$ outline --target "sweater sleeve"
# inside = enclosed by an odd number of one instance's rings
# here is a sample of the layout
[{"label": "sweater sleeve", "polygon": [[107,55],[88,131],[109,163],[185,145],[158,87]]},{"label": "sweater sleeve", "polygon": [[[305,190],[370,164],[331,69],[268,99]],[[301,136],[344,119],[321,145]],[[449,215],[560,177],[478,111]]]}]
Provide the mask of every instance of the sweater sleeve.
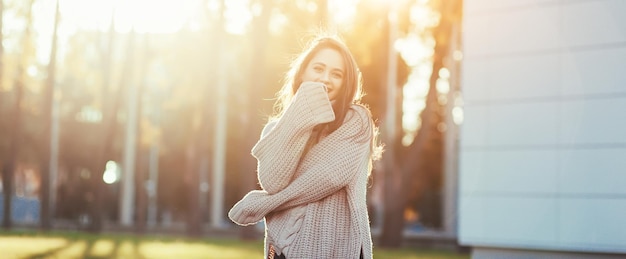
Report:
[{"label": "sweater sleeve", "polygon": [[279,120],[266,126],[260,139],[252,149],[252,154],[258,161],[257,165],[258,179],[262,188],[270,194],[277,193],[288,185],[291,180],[308,139],[314,126],[335,120],[334,113],[326,92],[320,83],[305,82],[299,88],[292,102]]},{"label": "sweater sleeve", "polygon": [[269,196],[272,211],[282,210],[301,205],[321,200],[345,187],[354,180],[357,174],[368,172],[362,170],[370,159],[371,151],[371,140],[373,136],[373,123],[362,107],[357,106],[349,119],[336,133],[332,134],[318,143],[311,152],[315,152],[321,161],[315,164],[307,170],[302,172],[292,183],[280,192]]},{"label": "sweater sleeve", "polygon": [[263,191],[251,191],[230,210],[229,215],[232,221],[243,226],[258,222],[269,213],[320,200],[334,193],[348,185],[358,173],[367,173],[359,170],[369,157],[372,134],[372,123],[364,109],[360,108],[350,114],[343,125],[334,132],[322,140],[311,149],[310,154],[315,154],[318,160],[313,166],[304,171],[285,188],[274,194]]}]

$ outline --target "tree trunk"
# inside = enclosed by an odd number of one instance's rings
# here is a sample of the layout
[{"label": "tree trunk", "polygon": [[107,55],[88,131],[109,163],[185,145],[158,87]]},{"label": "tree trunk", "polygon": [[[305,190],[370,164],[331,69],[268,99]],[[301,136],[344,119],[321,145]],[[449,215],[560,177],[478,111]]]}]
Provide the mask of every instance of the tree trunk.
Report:
[{"label": "tree trunk", "polygon": [[[241,156],[245,158],[246,163],[241,167],[240,174],[241,184],[239,188],[239,197],[243,197],[249,191],[258,188],[256,181],[256,160],[250,156],[250,151],[259,138],[261,128],[263,122],[259,117],[258,112],[261,105],[260,98],[262,94],[261,90],[265,88],[266,76],[265,78],[266,70],[264,70],[266,61],[267,43],[269,36],[268,26],[273,6],[273,1],[258,1],[262,6],[261,14],[256,19],[253,23],[253,28],[251,33],[253,54],[251,61],[250,76],[247,92],[246,100],[247,108],[246,117],[244,128],[259,130],[248,130],[243,145],[244,147],[241,152]],[[244,227],[240,229],[240,238],[246,240],[250,240],[258,238],[258,233],[254,227]]]},{"label": "tree trunk", "polygon": [[[407,151],[408,155],[403,166],[403,175],[407,176],[406,185],[416,181],[423,181],[419,184],[424,187],[419,190],[420,194],[417,196],[425,196],[420,198],[426,206],[421,210],[429,210],[424,213],[420,213],[428,221],[435,227],[441,226],[441,184],[443,171],[441,166],[426,172],[423,170],[426,163],[440,162],[443,163],[443,159],[434,159],[428,156],[430,154],[440,158],[443,156],[442,151],[442,147],[434,149],[428,149],[427,146],[432,145],[432,140],[441,139],[442,135],[438,128],[438,124],[443,122],[443,106],[438,102],[439,95],[436,88],[437,81],[439,78],[439,70],[444,67],[444,61],[450,54],[450,46],[451,30],[453,23],[460,21],[456,19],[461,3],[460,1],[442,1],[439,11],[442,15],[440,23],[434,28],[432,32],[435,42],[433,58],[432,71],[429,81],[429,91],[426,100],[426,104],[425,108],[420,115],[422,123],[414,141]],[[428,175],[433,170],[435,175]],[[442,145],[443,141],[435,145]]]},{"label": "tree trunk", "polygon": [[[14,190],[14,174],[16,166],[19,149],[19,141],[21,138],[21,122],[22,118],[21,105],[23,94],[23,83],[19,78],[15,84],[15,103],[13,113],[13,122],[10,134],[10,138],[9,151],[7,161],[4,165],[2,174],[3,206],[3,220],[2,224],[4,228],[8,230],[12,228],[12,199]],[[20,66],[19,70],[19,74],[23,74],[23,70]]]},{"label": "tree trunk", "polygon": [[[454,11],[461,3],[461,1],[443,1],[440,8],[442,18],[438,26],[433,29],[433,36],[435,40],[433,59],[433,66],[432,73],[429,79],[429,88],[426,100],[426,106],[420,114],[421,120],[421,126],[417,133],[413,142],[407,150],[407,155],[402,159],[400,163],[391,163],[399,166],[385,166],[385,198],[385,218],[380,242],[383,247],[399,247],[403,239],[405,199],[409,185],[422,164],[426,163],[424,155],[424,151],[427,144],[437,126],[435,122],[438,118],[436,113],[440,112],[440,106],[436,86],[437,79],[439,78],[438,72],[443,66],[443,59],[449,55],[449,51],[447,39],[449,38],[451,24],[449,19],[445,18],[450,15],[455,15]],[[398,154],[391,154],[395,159]]]},{"label": "tree trunk", "polygon": [[51,149],[53,116],[52,111],[55,84],[56,63],[57,41],[57,34],[59,22],[59,0],[56,1],[54,24],[52,39],[52,43],[48,68],[46,87],[44,97],[44,110],[49,111],[45,114],[44,125],[43,152],[41,176],[41,190],[40,194],[41,206],[41,217],[40,221],[42,230],[49,230],[51,227],[51,208],[50,204],[51,190],[50,181],[51,177],[50,172],[56,169],[50,168],[54,163]]},{"label": "tree trunk", "polygon": [[[187,165],[186,172],[188,176],[186,184],[189,191],[188,194],[188,210],[187,235],[195,237],[200,236],[202,232],[201,228],[202,226],[200,212],[198,208],[199,206],[199,179],[200,181],[199,172],[199,163],[200,159],[198,154],[202,149],[204,142],[207,142],[205,137],[198,137],[189,139],[187,157]],[[201,129],[208,128],[208,122],[203,122]],[[197,132],[195,135],[198,136]]]},{"label": "tree trunk", "polygon": [[141,125],[144,92],[147,82],[147,70],[150,63],[151,54],[149,42],[149,35],[145,33],[144,38],[143,54],[142,57],[140,75],[140,82],[138,92],[137,110],[139,126],[137,128],[137,150],[136,154],[137,162],[135,165],[135,180],[136,202],[135,210],[136,212],[136,218],[135,231],[139,233],[144,233],[146,226],[147,196],[147,192],[145,183],[147,179],[146,175],[147,163],[147,154],[146,150],[141,147],[142,132]]},{"label": "tree trunk", "polygon": [[[10,161],[15,160],[9,157],[1,169],[2,176],[3,198],[3,228],[10,228],[10,220],[7,219],[10,217],[10,204],[11,203],[7,204],[7,198],[4,197],[10,197],[12,191],[9,189],[8,180],[13,181],[8,176],[10,170],[12,173],[14,166],[11,164],[10,166]],[[3,60],[4,52],[4,48],[2,44],[0,44],[0,86],[3,81],[3,74],[4,64]],[[4,6],[3,1],[0,1],[0,42],[3,42],[3,20]],[[8,136],[12,136],[12,142],[16,139],[13,135],[15,134],[11,132]],[[8,155],[14,154],[13,150],[9,150]],[[12,149],[13,144],[11,144],[11,149]],[[15,123],[15,120],[12,121]]]},{"label": "tree trunk", "polygon": [[187,232],[189,236],[196,237],[200,236],[202,233],[202,222],[201,213],[199,209],[199,197],[200,193],[199,186],[199,169],[200,171],[199,162],[200,160],[197,154],[199,144],[193,145],[189,148],[194,150],[188,158],[188,166],[187,170],[190,177],[187,183],[189,190],[188,222],[187,227]]},{"label": "tree trunk", "polygon": [[[20,146],[19,142],[21,138],[22,125],[22,114],[21,107],[23,95],[25,75],[24,66],[24,62],[21,58],[18,64],[18,70],[17,77],[15,81],[15,104],[13,112],[13,124],[10,131],[11,139],[10,137],[9,152],[7,161],[3,167],[2,177],[4,206],[3,215],[3,220],[2,224],[5,229],[10,229],[12,226],[12,198],[14,190],[14,177],[20,150]],[[22,41],[27,42],[30,38],[32,23],[32,11],[34,0],[31,0],[28,6],[26,17],[26,28],[23,35]],[[1,11],[3,12],[4,7],[3,5]]]},{"label": "tree trunk", "polygon": [[[89,181],[90,188],[94,198],[88,206],[88,210],[91,220],[87,229],[91,232],[99,232],[101,228],[100,222],[95,221],[96,215],[101,214],[101,205],[96,203],[104,200],[101,196],[100,190],[103,168],[107,161],[107,157],[110,152],[110,148],[115,135],[116,115],[120,105],[122,92],[123,87],[118,88],[114,99],[112,99],[113,105],[108,104],[112,96],[110,93],[111,77],[111,66],[113,55],[113,48],[116,34],[114,29],[115,25],[115,11],[111,12],[111,22],[107,33],[108,37],[106,48],[100,50],[100,55],[102,62],[102,78],[103,82],[101,95],[102,125],[101,131],[98,132],[102,140],[100,148],[95,159],[96,163],[90,167],[94,175]],[[126,77],[125,72],[122,72],[122,77]]]},{"label": "tree trunk", "polygon": [[405,203],[405,198],[403,194],[403,177],[401,168],[399,167],[396,159],[395,158],[397,153],[392,146],[383,153],[384,174],[383,193],[384,204],[382,232],[379,238],[380,246],[383,247],[394,248],[398,247],[402,244],[404,224],[404,216],[403,212]]},{"label": "tree trunk", "polygon": [[[403,208],[404,210],[405,199],[403,189],[404,176],[398,162],[399,133],[402,126],[401,122],[398,118],[399,111],[398,106],[398,91],[397,68],[398,58],[399,54],[395,50],[392,43],[396,41],[398,32],[397,26],[397,22],[390,19],[386,19],[387,24],[386,28],[388,41],[387,44],[388,55],[387,66],[387,82],[382,85],[386,85],[386,100],[385,125],[384,134],[386,146],[386,150],[383,156],[383,196],[384,202],[382,231],[380,238],[380,246],[394,248],[400,246],[402,242],[404,223]],[[396,7],[390,4],[389,8],[389,12],[397,12]]]},{"label": "tree trunk", "polygon": [[[107,109],[108,105],[106,105],[108,99],[107,96],[103,96],[103,128],[102,145],[97,157],[96,163],[92,170],[94,174],[90,181],[94,199],[89,204],[90,209],[91,221],[87,229],[91,232],[100,232],[102,229],[102,205],[104,201],[102,186],[102,175],[104,171],[104,167],[111,152],[111,148],[116,135],[117,125],[117,114],[122,101],[123,93],[131,77],[134,52],[135,33],[133,29],[128,36],[125,56],[127,59],[122,69],[122,74],[120,80],[120,84],[113,100],[113,105]],[[113,54],[114,26],[113,21],[110,30],[109,47],[107,51],[109,56],[104,63],[105,82],[109,82],[110,72],[110,61]],[[102,86],[108,88],[106,84]]]}]

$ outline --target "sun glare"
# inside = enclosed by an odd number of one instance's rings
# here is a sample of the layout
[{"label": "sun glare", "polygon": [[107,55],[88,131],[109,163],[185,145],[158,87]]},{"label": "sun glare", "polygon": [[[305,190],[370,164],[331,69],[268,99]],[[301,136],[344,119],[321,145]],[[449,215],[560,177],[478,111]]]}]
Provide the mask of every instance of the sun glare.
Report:
[{"label": "sun glare", "polygon": [[115,161],[108,161],[106,164],[105,168],[105,172],[103,174],[103,181],[107,184],[112,184],[116,182],[120,179],[120,169],[118,165]]},{"label": "sun glare", "polygon": [[195,15],[202,3],[202,0],[117,0],[113,1],[101,0],[63,0],[61,3],[62,22],[64,26],[76,27],[77,29],[94,30],[107,30],[110,24],[112,15],[115,9],[115,30],[122,33],[128,32],[132,29],[140,33],[173,33],[184,27]]},{"label": "sun glare", "polygon": [[224,14],[225,24],[225,30],[230,33],[240,35],[245,33],[249,24],[252,20],[252,12],[248,6],[250,0],[232,0],[228,1],[225,1],[225,10]]},{"label": "sun glare", "polygon": [[[117,0],[113,1],[101,0],[61,0],[62,25],[73,31],[78,29],[107,31],[111,23],[111,18],[114,11],[115,31],[122,33],[127,33],[133,29],[139,33],[154,33],[159,34],[174,33],[185,27],[196,31],[201,20],[201,16],[206,15],[206,11],[218,12],[221,4],[216,0],[205,1],[201,0]],[[252,19],[252,11],[249,7],[250,0],[230,0],[224,2],[224,15],[226,31],[233,34],[244,34]],[[50,3],[47,9],[53,9]]]},{"label": "sun glare", "polygon": [[328,1],[328,7],[331,14],[330,18],[331,18],[334,24],[343,25],[350,23],[354,18],[356,14],[356,9],[355,7],[358,1],[359,0],[346,0],[342,1]]},{"label": "sun glare", "polygon": [[[191,28],[198,28],[197,23],[194,19],[199,16],[198,10],[203,2],[202,0],[116,0],[112,1],[106,0],[59,0],[60,19],[58,31],[59,48],[58,52],[61,57],[66,49],[64,43],[73,35],[80,31],[108,31],[114,13],[115,25],[115,31],[121,33],[128,33],[133,29],[139,33],[175,33],[187,25]],[[35,1],[33,8],[33,19],[38,49],[37,56],[38,61],[43,64],[48,63],[55,16],[54,12],[56,1]],[[25,29],[20,18],[9,15],[4,20],[9,31]],[[12,42],[8,42],[8,49],[13,48]]]}]

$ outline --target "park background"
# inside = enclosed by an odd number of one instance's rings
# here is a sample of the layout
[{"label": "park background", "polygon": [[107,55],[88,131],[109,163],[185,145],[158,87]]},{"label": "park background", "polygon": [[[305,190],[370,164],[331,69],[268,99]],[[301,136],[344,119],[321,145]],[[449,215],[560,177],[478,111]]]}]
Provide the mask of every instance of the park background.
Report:
[{"label": "park background", "polygon": [[7,235],[24,229],[86,233],[133,233],[141,236],[232,237],[256,240],[262,235],[262,226],[239,228],[227,220],[226,211],[247,191],[258,187],[251,150],[272,108],[274,95],[292,58],[322,29],[340,34],[354,53],[363,75],[365,102],[371,109],[386,149],[382,160],[376,163],[368,194],[375,248],[425,247],[464,252],[473,247],[473,257],[491,257],[508,253],[542,252],[609,256],[626,252],[626,225],[618,221],[624,213],[623,175],[624,134],[624,76],[618,69],[624,65],[626,21],[618,16],[626,7],[620,0],[510,0],[504,1],[416,0],[286,1],[224,0],[154,1],[4,0],[1,7],[0,98],[0,163],[2,167],[2,198],[2,227]]}]

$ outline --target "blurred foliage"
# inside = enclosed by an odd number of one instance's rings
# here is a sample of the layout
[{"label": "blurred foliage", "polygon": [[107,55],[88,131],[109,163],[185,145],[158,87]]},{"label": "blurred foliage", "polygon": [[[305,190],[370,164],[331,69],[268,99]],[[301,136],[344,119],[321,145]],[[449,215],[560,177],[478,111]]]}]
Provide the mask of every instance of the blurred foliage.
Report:
[{"label": "blurred foliage", "polygon": [[[128,88],[132,85],[140,87],[140,109],[137,169],[147,171],[147,153],[151,145],[158,144],[160,148],[158,202],[160,212],[170,211],[175,220],[183,220],[189,209],[187,200],[193,182],[189,172],[197,172],[200,159],[212,157],[214,124],[220,77],[227,82],[228,121],[225,208],[229,207],[240,198],[240,177],[249,177],[251,140],[257,138],[267,116],[272,113],[273,98],[291,61],[320,28],[321,20],[330,15],[319,7],[328,3],[317,0],[285,0],[263,1],[250,0],[247,5],[250,10],[263,9],[269,12],[269,29],[264,39],[258,39],[252,28],[259,17],[256,11],[243,35],[223,31],[219,10],[210,9],[205,2],[197,7],[202,17],[194,26],[185,26],[178,32],[169,34],[137,33],[132,45],[128,44],[130,33],[104,30],[74,30],[61,44],[63,48],[58,59],[56,81],[60,115],[59,197],[60,205],[56,217],[75,219],[85,210],[75,209],[93,200],[87,196],[89,178],[102,177],[100,154],[105,136],[113,130],[110,150],[103,155],[108,160],[121,161],[127,117]],[[21,110],[23,117],[18,160],[20,164],[39,165],[43,114],[50,111],[50,107],[42,107],[42,88],[46,79],[45,70],[48,64],[38,58],[47,48],[38,47],[45,34],[25,28],[29,8],[28,1],[4,1],[5,32],[0,98],[0,164],[6,163],[15,94],[15,82],[22,79],[25,87]],[[386,78],[389,42],[388,10],[380,1],[360,0],[353,7],[356,14],[350,23],[330,30],[341,34],[354,54],[363,74],[365,93],[364,102],[369,105],[377,123],[382,120],[386,105]],[[410,14],[416,5],[431,5],[434,13],[442,0],[422,1],[397,1],[399,37],[416,34],[426,38],[433,36],[429,32],[438,24],[422,23]],[[119,183],[107,186],[99,180],[109,220],[116,220]],[[402,87],[407,82],[411,69],[402,58],[398,58],[398,86]],[[434,155],[427,166],[420,169],[436,174],[441,174],[441,156]],[[438,152],[442,140],[438,136],[426,148]],[[115,106],[118,112],[113,115],[113,125],[105,125],[107,113]],[[416,204],[421,198],[415,193],[409,193],[408,204]],[[261,62],[254,60],[256,51],[264,51]],[[261,50],[257,43],[261,40],[266,41]]]}]

